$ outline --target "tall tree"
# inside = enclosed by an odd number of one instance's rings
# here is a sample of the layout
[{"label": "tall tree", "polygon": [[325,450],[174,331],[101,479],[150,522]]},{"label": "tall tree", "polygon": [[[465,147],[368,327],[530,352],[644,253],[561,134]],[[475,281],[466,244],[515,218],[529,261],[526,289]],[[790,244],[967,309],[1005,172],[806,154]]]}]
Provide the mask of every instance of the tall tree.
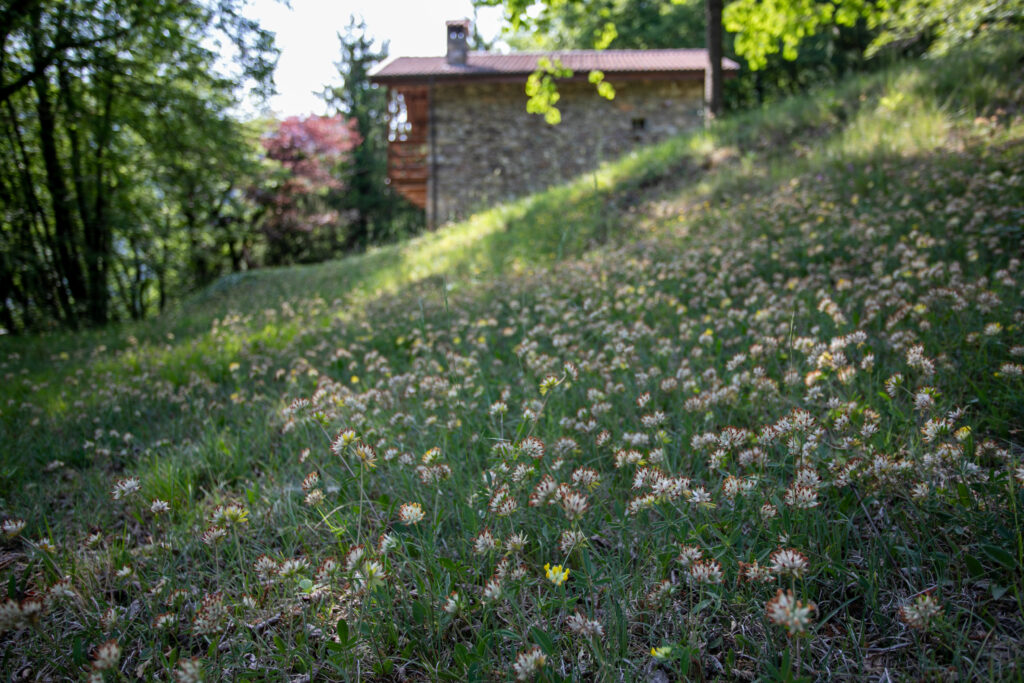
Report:
[{"label": "tall tree", "polygon": [[[117,316],[145,314],[145,291],[154,274],[156,223],[166,225],[172,198],[197,189],[195,173],[189,179],[166,171],[176,163],[173,148],[184,140],[214,156],[235,137],[230,111],[242,86],[265,92],[271,87],[275,55],[271,35],[240,13],[245,0],[198,0],[170,2],[154,0],[15,0],[0,10],[0,166],[4,176],[0,233],[13,252],[0,262],[0,306],[5,328],[15,330],[55,321],[65,325],[101,324]],[[234,74],[221,74],[217,54],[207,47],[217,41],[234,47]],[[213,183],[207,173],[200,185]]]},{"label": "tall tree", "polygon": [[339,195],[338,209],[351,216],[344,248],[348,250],[359,249],[422,228],[423,214],[399,196],[387,185],[388,95],[386,89],[371,82],[368,75],[373,66],[388,57],[387,42],[377,48],[368,34],[365,22],[352,16],[344,32],[339,34],[340,58],[336,65],[342,80],[341,86],[325,88],[323,98],[342,115],[354,122],[361,143],[352,150],[338,170],[346,185],[346,191]]},{"label": "tall tree", "polygon": [[595,49],[612,46],[625,49],[650,49],[674,47],[695,47],[703,45],[706,35],[702,0],[588,0],[588,2],[571,2],[547,6],[530,25],[531,33],[516,33],[507,37],[507,42],[517,49]]},{"label": "tall tree", "polygon": [[816,34],[827,26],[837,25],[851,27],[864,17],[872,25],[876,24],[883,12],[881,3],[877,5],[867,0],[827,0],[820,2],[813,0],[734,0],[726,9],[723,16],[726,29],[736,34],[735,45],[737,53],[744,57],[752,69],[756,70],[766,67],[770,55],[781,52],[785,60],[794,61],[798,56],[797,46],[806,38]]},{"label": "tall tree", "polygon": [[706,115],[705,120],[709,122],[721,114],[723,106],[723,77],[722,60],[724,56],[723,51],[722,18],[723,0],[705,0],[706,32],[706,42],[709,64],[705,71],[705,99]]},{"label": "tall tree", "polygon": [[351,153],[345,163],[342,172],[347,181],[348,189],[342,201],[342,208],[353,212],[346,248],[361,247],[373,241],[375,229],[380,229],[387,205],[393,200],[387,192],[386,179],[387,172],[386,139],[387,91],[369,81],[369,71],[377,63],[388,57],[387,43],[377,50],[372,39],[368,37],[366,23],[352,16],[343,34],[338,33],[341,55],[336,65],[342,80],[342,86],[325,90],[324,96],[328,103],[336,107],[339,112],[353,121],[361,142]]}]

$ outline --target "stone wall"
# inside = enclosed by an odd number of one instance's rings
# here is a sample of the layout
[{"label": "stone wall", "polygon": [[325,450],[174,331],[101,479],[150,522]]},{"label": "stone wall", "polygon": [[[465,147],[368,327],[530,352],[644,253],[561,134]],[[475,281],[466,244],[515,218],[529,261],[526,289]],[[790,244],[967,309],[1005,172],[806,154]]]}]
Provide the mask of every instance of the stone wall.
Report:
[{"label": "stone wall", "polygon": [[462,217],[481,207],[543,189],[566,180],[617,157],[637,145],[660,141],[681,131],[701,125],[703,81],[650,81],[613,82],[617,96],[611,101],[599,97],[591,84],[574,82],[559,84],[562,121],[557,127],[546,124],[541,116],[527,114],[523,83],[439,84],[435,86],[434,104],[436,151],[437,214],[438,223]]}]

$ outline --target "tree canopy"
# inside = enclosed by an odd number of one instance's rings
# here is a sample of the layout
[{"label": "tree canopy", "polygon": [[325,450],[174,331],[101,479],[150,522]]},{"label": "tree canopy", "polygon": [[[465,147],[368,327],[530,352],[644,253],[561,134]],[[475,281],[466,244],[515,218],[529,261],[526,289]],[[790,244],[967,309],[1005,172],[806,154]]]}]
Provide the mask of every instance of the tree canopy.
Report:
[{"label": "tree canopy", "polygon": [[269,159],[277,163],[267,169],[264,183],[251,186],[250,195],[261,208],[260,230],[266,241],[266,262],[271,265],[321,260],[339,251],[343,237],[340,233],[340,218],[331,201],[331,193],[344,189],[344,183],[334,171],[361,143],[355,122],[338,116],[289,117],[263,136],[261,142]]},{"label": "tree canopy", "polygon": [[[241,0],[148,1],[132,0],[15,0],[0,12],[0,199],[4,207],[0,222],[0,322],[7,331],[38,327],[53,321],[72,326],[104,323],[114,317],[143,315],[148,301],[165,301],[165,291],[176,270],[192,269],[190,280],[204,280],[212,275],[219,244],[233,239],[226,228],[238,194],[234,182],[252,162],[245,129],[230,115],[241,87],[269,93],[276,54],[271,35],[241,13]],[[218,42],[232,47],[233,63],[225,66],[210,46]]]}]

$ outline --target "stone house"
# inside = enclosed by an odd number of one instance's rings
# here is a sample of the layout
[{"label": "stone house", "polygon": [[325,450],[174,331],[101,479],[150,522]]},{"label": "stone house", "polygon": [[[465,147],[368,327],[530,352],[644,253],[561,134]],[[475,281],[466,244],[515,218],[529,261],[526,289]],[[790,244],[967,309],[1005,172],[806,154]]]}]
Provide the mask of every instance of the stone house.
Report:
[{"label": "stone house", "polygon": [[[447,55],[442,57],[397,57],[382,63],[371,74],[371,80],[390,89],[389,181],[396,190],[425,211],[432,227],[500,200],[531,193],[580,174],[639,145],[660,141],[681,131],[701,125],[707,52],[703,49],[620,50],[498,54],[468,51],[469,20],[447,21]],[[571,78],[558,80],[562,123],[551,127],[542,117],[526,113],[525,82],[543,56],[574,71]],[[591,70],[601,70],[617,92],[613,101],[599,97],[587,77]],[[739,65],[726,58],[722,67],[728,77]]]}]

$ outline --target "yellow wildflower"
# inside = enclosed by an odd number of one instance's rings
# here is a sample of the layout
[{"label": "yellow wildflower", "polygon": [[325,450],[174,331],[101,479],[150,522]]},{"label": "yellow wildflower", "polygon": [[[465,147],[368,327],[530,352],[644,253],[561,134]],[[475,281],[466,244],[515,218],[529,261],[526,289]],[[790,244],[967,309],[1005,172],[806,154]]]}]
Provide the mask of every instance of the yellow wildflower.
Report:
[{"label": "yellow wildflower", "polygon": [[570,571],[569,569],[563,569],[562,565],[555,565],[553,568],[548,562],[544,567],[548,579],[557,586],[561,586],[568,578]]}]

